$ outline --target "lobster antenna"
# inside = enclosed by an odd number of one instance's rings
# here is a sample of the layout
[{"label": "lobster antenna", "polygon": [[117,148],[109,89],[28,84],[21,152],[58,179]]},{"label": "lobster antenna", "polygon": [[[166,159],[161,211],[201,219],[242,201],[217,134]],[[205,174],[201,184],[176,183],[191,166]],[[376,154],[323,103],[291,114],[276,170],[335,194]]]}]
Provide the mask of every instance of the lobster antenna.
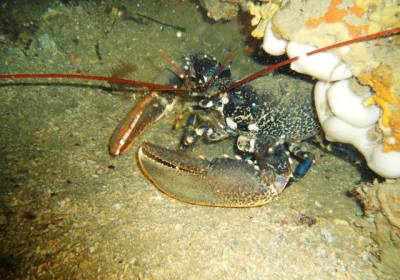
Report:
[{"label": "lobster antenna", "polygon": [[105,81],[110,83],[114,83],[127,85],[134,86],[138,87],[139,86],[143,87],[148,90],[172,91],[173,92],[187,92],[188,90],[186,89],[170,87],[171,86],[160,85],[152,83],[143,82],[118,78],[102,76],[91,75],[73,74],[65,74],[53,73],[51,74],[16,74],[0,75],[0,79],[23,79],[46,78],[70,79],[74,79],[103,81]]},{"label": "lobster antenna", "polygon": [[[210,101],[214,100],[220,96],[220,95],[240,86],[261,76],[271,71],[281,67],[289,64],[299,59],[301,57],[299,56],[294,57],[265,68],[264,69],[236,82],[229,87],[212,96],[208,98],[204,101],[206,103]],[[309,56],[336,48],[356,43],[366,41],[373,39],[380,38],[388,35],[395,34],[400,32],[400,27],[396,28],[379,32],[372,34],[353,39],[342,42],[325,47],[306,53],[305,56]]]}]

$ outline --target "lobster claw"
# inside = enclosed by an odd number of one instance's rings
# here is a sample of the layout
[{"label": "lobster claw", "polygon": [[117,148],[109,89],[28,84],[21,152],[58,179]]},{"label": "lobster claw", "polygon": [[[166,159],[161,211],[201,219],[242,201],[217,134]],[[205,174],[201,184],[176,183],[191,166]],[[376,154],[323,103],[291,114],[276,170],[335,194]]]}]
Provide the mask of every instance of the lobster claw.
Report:
[{"label": "lobster claw", "polygon": [[166,93],[161,94],[155,91],[152,91],[145,95],[138,104],[136,104],[130,112],[119,124],[114,131],[110,139],[109,146],[109,151],[111,155],[115,156],[123,154],[141,134],[147,127],[158,120],[169,110],[171,110],[178,97],[172,94]]},{"label": "lobster claw", "polygon": [[277,175],[273,182],[266,182],[261,179],[260,173],[254,166],[244,161],[228,158],[216,158],[209,161],[194,155],[179,151],[175,151],[161,147],[151,143],[143,143],[140,147],[138,154],[140,164],[143,171],[162,192],[173,198],[186,202],[200,205],[226,207],[249,207],[260,206],[268,203],[284,189],[289,179]]}]

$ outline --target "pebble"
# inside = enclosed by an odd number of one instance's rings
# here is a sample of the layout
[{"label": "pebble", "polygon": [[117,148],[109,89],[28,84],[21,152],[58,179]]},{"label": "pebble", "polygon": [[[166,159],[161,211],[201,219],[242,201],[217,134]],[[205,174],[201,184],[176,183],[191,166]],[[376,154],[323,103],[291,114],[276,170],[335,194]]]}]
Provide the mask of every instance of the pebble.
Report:
[{"label": "pebble", "polygon": [[338,218],[334,219],[334,223],[340,225],[349,226],[348,222],[344,220],[340,219],[336,219]]},{"label": "pebble", "polygon": [[119,203],[115,203],[115,205],[114,203],[112,207],[116,210],[120,210],[121,208],[121,204]]},{"label": "pebble", "polygon": [[175,230],[179,231],[183,228],[182,224],[176,224],[175,226]]},{"label": "pebble", "polygon": [[331,243],[329,244],[333,243],[334,239],[331,233],[326,229],[322,229],[321,231],[321,235],[324,236],[328,243]]}]

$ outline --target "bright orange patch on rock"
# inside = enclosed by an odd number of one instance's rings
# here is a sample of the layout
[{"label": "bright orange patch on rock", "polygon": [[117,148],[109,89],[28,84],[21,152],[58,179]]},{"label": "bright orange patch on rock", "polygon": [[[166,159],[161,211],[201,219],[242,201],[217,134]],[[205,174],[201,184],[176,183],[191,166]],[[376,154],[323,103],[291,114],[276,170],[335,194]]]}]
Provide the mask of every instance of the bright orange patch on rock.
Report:
[{"label": "bright orange patch on rock", "polygon": [[344,9],[339,9],[338,7],[342,2],[342,0],[332,0],[329,6],[327,12],[323,16],[318,19],[311,19],[313,18],[308,19],[306,23],[306,27],[313,28],[317,27],[319,25],[324,22],[327,23],[335,23],[339,22],[345,25],[348,30],[353,38],[359,37],[363,33],[367,34],[368,29],[369,25],[354,26],[350,24],[345,20],[343,18],[348,15],[353,14],[360,18],[366,11],[365,9],[358,7],[355,3],[354,6]]},{"label": "bright orange patch on rock", "polygon": [[[390,66],[381,65],[373,71],[371,75],[364,74],[359,77],[358,78],[361,83],[371,86],[375,93],[375,95],[371,97],[371,100],[380,106],[383,112],[380,120],[381,128],[384,134],[383,145],[383,152],[396,151],[400,151],[400,99],[391,91],[390,86],[392,84],[393,74]],[[395,141],[392,141],[394,137]]]}]

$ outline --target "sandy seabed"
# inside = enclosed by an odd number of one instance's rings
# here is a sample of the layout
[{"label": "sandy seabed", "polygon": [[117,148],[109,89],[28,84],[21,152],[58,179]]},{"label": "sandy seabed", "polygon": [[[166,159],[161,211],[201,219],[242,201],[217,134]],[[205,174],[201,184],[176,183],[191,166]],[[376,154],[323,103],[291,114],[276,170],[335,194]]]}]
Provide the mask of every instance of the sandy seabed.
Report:
[{"label": "sandy seabed", "polygon": [[[149,141],[176,149],[182,132],[173,130],[174,121],[182,112],[182,104],[146,131],[125,155],[113,158],[108,154],[107,145],[113,129],[144,93],[130,90],[106,91],[107,85],[72,81],[23,81],[0,84],[0,125],[1,129],[0,188],[0,274],[3,279],[305,279],[391,279],[371,263],[378,246],[370,237],[370,229],[357,200],[346,195],[360,178],[358,170],[347,162],[310,145],[309,149],[316,155],[316,163],[305,178],[288,189],[267,206],[249,209],[229,209],[204,207],[187,204],[169,198],[156,189],[138,167],[136,152],[140,142]],[[1,12],[0,63],[1,73],[75,73],[105,75],[125,71],[126,78],[151,82],[167,64],[157,51],[155,42],[173,59],[195,52],[210,53],[222,60],[239,45],[244,49],[246,39],[241,32],[244,23],[240,20],[218,23],[208,21],[203,10],[191,1],[143,1],[120,3],[112,1],[68,3],[46,1],[33,5],[26,1],[14,1],[2,5]],[[244,76],[262,67],[240,51],[231,62],[233,76]],[[193,152],[209,156],[232,154],[232,139],[214,144],[199,143]],[[186,27],[181,37],[175,30],[141,18],[138,14],[146,15],[165,23]],[[112,12],[112,8],[133,18],[125,19]]]}]

